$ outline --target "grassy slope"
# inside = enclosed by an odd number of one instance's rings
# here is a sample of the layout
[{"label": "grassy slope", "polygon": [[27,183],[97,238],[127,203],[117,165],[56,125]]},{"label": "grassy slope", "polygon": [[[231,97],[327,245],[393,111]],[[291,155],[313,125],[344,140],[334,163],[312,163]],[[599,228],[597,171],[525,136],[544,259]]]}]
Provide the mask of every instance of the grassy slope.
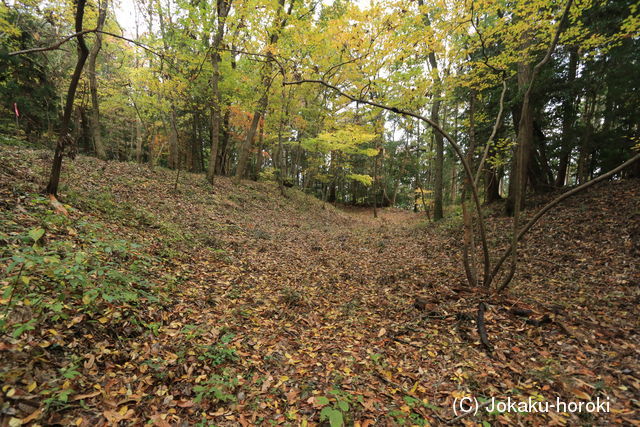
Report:
[{"label": "grassy slope", "polygon": [[[472,313],[478,297],[462,288],[456,218],[438,226],[418,227],[415,215],[387,210],[377,222],[364,213],[345,214],[291,189],[286,200],[272,184],[247,182],[238,185],[219,177],[211,188],[200,175],[183,174],[174,193],[175,171],[81,157],[65,165],[61,198],[70,208],[69,219],[51,212],[48,202],[36,194],[43,186],[48,164],[46,152],[1,147],[0,152],[0,198],[4,263],[14,267],[1,279],[3,307],[10,304],[0,342],[3,388],[3,417],[21,419],[31,414],[42,423],[145,422],[207,421],[215,424],[317,422],[331,407],[349,423],[368,420],[389,424],[434,422],[450,416],[450,403],[457,393],[524,396],[542,394],[574,399],[610,395],[618,412],[608,420],[637,418],[631,397],[640,390],[636,368],[638,322],[633,310],[638,297],[637,248],[638,182],[602,186],[567,203],[532,232],[511,296],[495,301],[487,318],[489,333],[496,346],[495,359],[488,360],[475,341],[474,325],[464,313]],[[511,304],[533,309],[537,318],[549,312],[557,322],[538,329],[507,313]],[[503,245],[506,219],[491,219],[492,242]],[[526,424],[570,421],[556,415],[520,419]],[[416,294],[429,300],[427,314],[416,312],[411,305]],[[490,421],[512,423],[514,418],[504,415]]]}]

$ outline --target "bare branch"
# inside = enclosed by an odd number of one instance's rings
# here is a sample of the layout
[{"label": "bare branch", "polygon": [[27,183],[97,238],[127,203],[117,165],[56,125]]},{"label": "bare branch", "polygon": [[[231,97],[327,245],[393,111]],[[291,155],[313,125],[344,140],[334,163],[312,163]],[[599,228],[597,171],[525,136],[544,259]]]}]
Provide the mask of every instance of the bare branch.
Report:
[{"label": "bare branch", "polygon": [[[573,0],[568,0],[566,4],[552,40],[543,59],[536,64],[533,69],[529,86],[525,95],[528,98],[532,89],[534,81],[541,68],[550,60],[552,54],[555,49],[559,39],[561,33],[564,28],[564,24],[568,17],[569,12],[571,7],[573,3]],[[524,112],[524,105],[523,110]]]},{"label": "bare branch", "polygon": [[7,55],[12,56],[27,54],[48,51],[57,50],[64,44],[74,39],[89,33],[98,33],[107,35],[127,41],[159,57],[163,57],[163,55],[155,51],[149,47],[139,42],[126,37],[94,28],[74,33],[49,46],[37,48],[33,48],[24,50],[12,52]]},{"label": "bare branch", "polygon": [[121,39],[133,44],[152,54],[161,58],[164,58],[164,55],[152,49],[144,44],[129,38],[123,36],[108,32],[104,31],[99,31],[95,30],[95,32],[111,36],[115,38]]},{"label": "bare branch", "polygon": [[51,46],[37,48],[33,48],[9,53],[8,56],[13,56],[34,53],[55,50],[59,48],[64,44],[77,37],[82,36],[86,34],[91,33],[96,31],[96,29],[91,29],[89,30],[84,30],[65,37]]},{"label": "bare branch", "polygon": [[504,100],[507,88],[506,80],[503,80],[503,88],[500,96],[499,105],[499,111],[497,116],[493,127],[492,132],[488,139],[481,159],[477,169],[475,178],[473,183],[477,186],[478,185],[483,166],[488,156],[489,150],[495,136],[499,127],[501,121],[504,108]]}]

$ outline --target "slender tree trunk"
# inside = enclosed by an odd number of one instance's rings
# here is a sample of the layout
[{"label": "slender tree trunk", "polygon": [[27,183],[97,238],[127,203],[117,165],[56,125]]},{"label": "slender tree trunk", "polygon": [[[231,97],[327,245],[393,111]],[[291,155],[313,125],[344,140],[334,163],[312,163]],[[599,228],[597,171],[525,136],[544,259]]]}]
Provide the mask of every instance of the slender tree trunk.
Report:
[{"label": "slender tree trunk", "polygon": [[135,154],[137,163],[141,163],[142,159],[142,135],[141,122],[140,117],[136,116],[135,126],[136,132],[136,150]]},{"label": "slender tree trunk", "polygon": [[[477,274],[477,265],[475,253],[475,239],[472,218],[468,203],[468,194],[471,190],[472,181],[472,177],[465,175],[461,202],[463,217],[464,234],[463,243],[463,263],[467,279],[469,284],[475,287],[478,283]],[[473,154],[475,150],[476,141],[475,134],[475,110],[476,94],[473,90],[470,95],[469,108],[469,138],[470,142],[467,154],[467,162],[473,169]]]},{"label": "slender tree trunk", "polygon": [[230,125],[230,117],[231,113],[229,108],[227,108],[223,117],[223,123],[221,131],[221,141],[216,162],[216,170],[219,175],[229,175],[230,171],[228,159],[230,158],[231,145],[230,140],[231,135],[229,127]]},{"label": "slender tree trunk", "polygon": [[[71,79],[67,94],[59,136],[57,141],[49,180],[46,191],[50,195],[56,196],[57,194],[61,171],[64,151],[73,142],[70,138],[69,133],[69,129],[75,96],[76,91],[80,77],[89,53],[83,35],[77,36],[77,61]],[[75,30],[78,34],[82,31],[84,12],[86,0],[76,0],[75,25]]]},{"label": "slender tree trunk", "polygon": [[570,155],[573,148],[572,140],[576,114],[576,108],[577,98],[575,95],[575,89],[573,86],[575,81],[578,61],[578,56],[577,47],[574,46],[570,48],[568,74],[567,82],[568,86],[568,93],[563,102],[563,116],[562,125],[561,148],[558,171],[555,182],[556,187],[563,187],[566,183],[567,171]]},{"label": "slender tree trunk", "polygon": [[212,90],[211,127],[211,146],[209,162],[207,173],[207,180],[212,183],[216,172],[218,152],[220,143],[221,111],[221,98],[219,88],[220,75],[219,64],[221,60],[220,50],[224,36],[225,26],[226,19],[230,10],[232,0],[217,0],[217,28],[213,43],[212,62],[213,71],[212,76]]},{"label": "slender tree trunk", "polygon": [[[524,101],[518,122],[517,145],[510,178],[509,194],[506,207],[506,211],[508,215],[513,215],[515,211],[516,198],[519,202],[519,209],[524,209],[527,183],[529,160],[531,155],[534,129],[533,126],[533,110],[528,96]],[[518,85],[521,91],[526,91],[531,82],[532,72],[532,67],[530,63],[518,63]]]},{"label": "slender tree trunk", "polygon": [[[382,157],[383,151],[378,142],[376,148],[378,151],[378,153],[375,157],[374,162],[374,172],[373,195],[373,208],[374,218],[378,218],[377,205],[378,194],[380,183],[379,184],[378,170],[379,166],[378,162]],[[379,137],[381,138],[384,136],[382,135]]]},{"label": "slender tree trunk", "polygon": [[[443,137],[441,133],[434,130],[435,150],[436,151],[434,177],[434,222],[443,219],[443,178],[444,148]],[[428,56],[429,61],[432,71],[435,74],[433,102],[431,110],[430,118],[435,125],[440,125],[439,117],[441,102],[440,96],[441,96],[440,90],[441,82],[438,71],[438,66],[435,52],[431,51]],[[423,14],[423,21],[426,26],[430,26],[430,20],[428,14]],[[423,4],[423,0],[417,1],[421,7]]]},{"label": "slender tree trunk", "polygon": [[[96,60],[102,45],[102,35],[96,31],[95,36],[95,41],[90,52],[88,60],[88,72],[92,105],[91,118],[91,131],[96,153],[99,159],[107,159],[106,151],[101,138],[100,120],[98,94],[96,72]],[[97,24],[96,28],[100,31],[103,29],[108,7],[108,0],[103,0],[99,2],[99,11]]]},{"label": "slender tree trunk", "polygon": [[576,180],[578,184],[584,183],[589,179],[590,171],[590,158],[592,151],[591,141],[593,134],[593,125],[592,121],[596,104],[596,95],[592,94],[587,100],[585,104],[584,125],[584,131],[581,140],[578,154],[578,158],[576,176]]},{"label": "slender tree trunk", "polygon": [[501,199],[499,191],[500,183],[500,176],[498,172],[493,167],[485,172],[485,201],[488,205]]},{"label": "slender tree trunk", "polygon": [[[444,147],[442,134],[434,131],[435,152],[434,183],[434,212],[433,216],[434,222],[443,219],[443,178],[444,156]],[[439,125],[439,112],[441,103],[440,99],[435,99],[432,105],[430,118],[434,123]]]},{"label": "slender tree trunk", "polygon": [[253,174],[253,179],[257,181],[260,173],[262,169],[264,160],[264,120],[262,120],[259,127],[258,147],[257,152],[256,161],[256,165],[255,170]]},{"label": "slender tree trunk", "polygon": [[192,117],[192,133],[193,131],[192,139],[191,148],[188,155],[189,159],[189,170],[192,172],[202,172],[201,166],[202,162],[200,156],[202,151],[201,146],[201,142],[199,128],[199,118],[200,116],[197,110],[194,110]]},{"label": "slender tree trunk", "polygon": [[[172,96],[166,96],[169,101],[170,110],[168,118],[169,122],[169,130],[168,134],[169,138],[169,146],[168,167],[174,169],[180,167],[180,150],[178,136],[176,110],[174,100]],[[168,53],[170,50],[169,48],[168,37],[165,30],[165,22],[163,10],[159,0],[157,0],[158,20],[163,43],[164,51]],[[164,77],[167,81],[171,79],[171,76],[167,73],[165,73]],[[169,9],[169,22],[171,22],[171,14]]]}]

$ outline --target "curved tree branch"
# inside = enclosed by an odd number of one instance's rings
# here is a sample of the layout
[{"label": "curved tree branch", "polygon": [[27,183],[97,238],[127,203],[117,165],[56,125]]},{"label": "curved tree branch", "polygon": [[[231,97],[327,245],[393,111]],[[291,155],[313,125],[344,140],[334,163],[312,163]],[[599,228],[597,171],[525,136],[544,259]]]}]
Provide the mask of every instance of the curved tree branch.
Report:
[{"label": "curved tree branch", "polygon": [[89,29],[80,31],[65,37],[52,45],[44,47],[27,49],[19,51],[11,52],[7,56],[13,56],[34,53],[55,50],[59,48],[64,44],[70,41],[75,38],[77,38],[86,34],[96,32],[96,29]]},{"label": "curved tree branch", "polygon": [[64,44],[74,39],[90,33],[98,33],[108,35],[112,37],[124,40],[137,46],[159,57],[163,57],[162,54],[155,51],[149,47],[141,43],[118,34],[100,30],[95,28],[80,31],[65,37],[52,45],[43,47],[27,49],[18,51],[10,52],[7,56],[14,56],[48,51],[57,50]]}]

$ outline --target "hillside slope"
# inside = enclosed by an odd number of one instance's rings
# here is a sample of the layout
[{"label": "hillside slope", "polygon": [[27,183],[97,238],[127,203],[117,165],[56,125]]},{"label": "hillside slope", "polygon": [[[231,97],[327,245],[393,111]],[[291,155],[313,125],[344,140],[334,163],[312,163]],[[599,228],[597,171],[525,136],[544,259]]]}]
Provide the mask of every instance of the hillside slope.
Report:
[{"label": "hillside slope", "polygon": [[[369,211],[343,212],[292,189],[284,199],[274,185],[217,178],[212,187],[199,175],[181,173],[175,192],[176,172],[85,157],[66,162],[60,198],[68,206],[69,218],[53,212],[47,200],[37,194],[44,184],[48,163],[46,152],[0,147],[0,190],[2,257],[5,268],[2,278],[3,334],[0,339],[1,378],[4,383],[0,413],[5,423],[24,423],[93,425],[123,423],[246,425],[279,424],[308,425],[339,418],[349,425],[424,425],[454,418],[451,403],[462,395],[579,400],[609,397],[614,412],[606,414],[493,414],[477,418],[500,424],[527,424],[633,422],[640,417],[636,396],[640,391],[637,305],[640,298],[637,243],[640,206],[640,183],[632,181],[602,185],[554,210],[528,237],[515,283],[507,297],[493,298],[486,319],[495,354],[488,358],[478,343],[473,318],[480,295],[465,287],[460,261],[459,218],[425,226],[420,215],[388,209],[375,221]],[[509,220],[498,216],[489,219],[492,244],[504,247]],[[509,312],[512,307],[530,309],[534,320],[549,316],[554,321],[535,326]],[[413,307],[416,296],[425,302],[422,312]]]}]

